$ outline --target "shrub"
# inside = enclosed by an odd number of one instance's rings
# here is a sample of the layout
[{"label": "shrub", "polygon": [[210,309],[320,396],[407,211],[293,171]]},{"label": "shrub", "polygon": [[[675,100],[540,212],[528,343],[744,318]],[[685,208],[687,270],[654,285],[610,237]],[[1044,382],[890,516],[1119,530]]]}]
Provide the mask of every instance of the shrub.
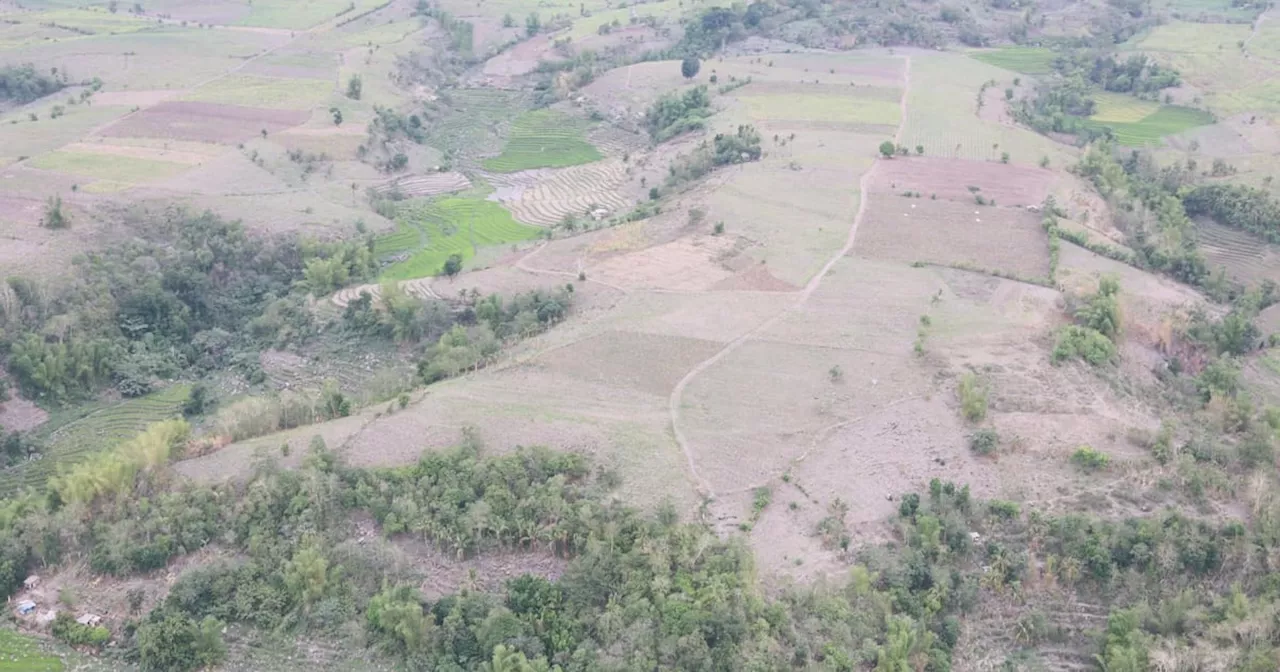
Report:
[{"label": "shrub", "polygon": [[1068,325],[1059,331],[1052,355],[1052,363],[1057,364],[1069,359],[1080,359],[1094,366],[1100,366],[1114,360],[1116,353],[1115,344],[1103,334],[1094,329],[1077,325]]},{"label": "shrub", "polygon": [[1015,503],[1001,500],[992,500],[988,502],[988,510],[990,514],[996,517],[1008,520],[1018,517],[1020,510],[1019,506]]},{"label": "shrub", "polygon": [[988,428],[984,428],[976,431],[969,436],[969,445],[972,451],[980,455],[986,456],[995,452],[999,445],[999,435],[994,429]]},{"label": "shrub", "polygon": [[83,625],[77,622],[68,612],[58,612],[51,626],[51,635],[73,647],[89,646],[95,648],[101,648],[110,638],[110,631],[104,627]]},{"label": "shrub", "polygon": [[1095,471],[1106,468],[1110,462],[1110,457],[1106,454],[1096,450],[1089,446],[1085,445],[1077,449],[1071,456],[1071,462],[1086,471]]},{"label": "shrub", "polygon": [[896,147],[892,141],[886,140],[879,145],[879,151],[883,157],[890,158],[894,156],[896,149]]},{"label": "shrub", "polygon": [[988,389],[978,380],[977,375],[971,372],[966,374],[960,379],[957,389],[964,418],[970,422],[979,422],[985,418],[988,404]]}]

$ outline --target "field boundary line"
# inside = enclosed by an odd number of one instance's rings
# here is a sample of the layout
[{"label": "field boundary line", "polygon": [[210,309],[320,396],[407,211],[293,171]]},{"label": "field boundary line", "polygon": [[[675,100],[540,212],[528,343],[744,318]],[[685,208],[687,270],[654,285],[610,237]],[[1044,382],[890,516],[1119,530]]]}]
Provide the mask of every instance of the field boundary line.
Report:
[{"label": "field boundary line", "polygon": [[[889,159],[875,158],[872,164],[859,180],[859,205],[844,244],[809,281],[799,293],[796,302],[772,317],[738,336],[709,358],[701,362],[684,375],[672,390],[668,405],[672,434],[685,456],[691,476],[703,499],[712,499],[716,497],[715,489],[707,479],[699,473],[692,447],[680,426],[680,410],[685,389],[702,372],[736,350],[756,334],[767,330],[789,315],[795,310],[804,306],[836,263],[847,256],[853,247],[860,222],[865,216],[870,179],[881,162]],[[895,145],[899,142],[904,130],[908,111],[908,98],[910,86],[911,57],[904,54],[903,86],[899,102],[900,118],[894,137]]]}]

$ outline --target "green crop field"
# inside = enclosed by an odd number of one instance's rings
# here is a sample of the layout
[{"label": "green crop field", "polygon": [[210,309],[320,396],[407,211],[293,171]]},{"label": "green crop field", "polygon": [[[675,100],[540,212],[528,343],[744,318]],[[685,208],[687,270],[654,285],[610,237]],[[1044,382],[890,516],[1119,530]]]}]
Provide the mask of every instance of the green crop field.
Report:
[{"label": "green crop field", "polygon": [[600,26],[616,21],[624,28],[629,27],[632,15],[638,19],[649,16],[670,17],[678,17],[683,5],[679,0],[659,0],[658,2],[636,3],[630,6],[594,12],[590,16],[574,18],[573,25],[568,36],[577,41],[598,33]]},{"label": "green crop field", "polygon": [[60,465],[73,463],[89,456],[89,452],[109,449],[135,436],[153,423],[180,415],[182,403],[188,398],[190,387],[185,385],[175,385],[143,397],[129,400],[99,409],[54,429],[49,433],[43,459],[22,463],[0,473],[0,496],[7,496],[24,487],[40,487],[55,473]]},{"label": "green crop field", "polygon": [[[81,138],[90,131],[128,113],[130,108],[115,106],[78,105],[65,107],[66,113],[56,119],[49,119],[48,109],[35,109],[39,121],[29,122],[25,111],[16,111],[0,117],[0,156],[15,158],[21,156],[36,156],[56,149]],[[64,100],[57,104],[65,104]]]},{"label": "green crop field", "polygon": [[603,155],[585,139],[585,133],[589,126],[586,122],[549,110],[538,110],[523,114],[513,122],[507,141],[500,155],[483,161],[483,167],[487,170],[503,173],[543,167],[563,167],[588,163],[602,159]]},{"label": "green crop field", "polygon": [[217,80],[186,95],[184,100],[276,109],[308,109],[325,103],[334,91],[333,82],[309,79],[293,79],[247,75],[232,75]]},{"label": "green crop field", "polygon": [[0,672],[62,672],[65,668],[63,661],[58,657],[43,650],[39,640],[18,633],[9,629],[0,629]]},{"label": "green crop field", "polygon": [[1107,92],[1101,92],[1093,95],[1097,108],[1095,113],[1090,119],[1104,124],[1119,123],[1135,123],[1143,120],[1160,109],[1160,103],[1142,100],[1129,95]]},{"label": "green crop field", "polygon": [[539,229],[516,222],[508,211],[495,202],[476,198],[451,197],[435,201],[413,201],[402,204],[400,214],[396,217],[397,231],[377,239],[374,252],[380,257],[408,252],[409,257],[387,268],[383,275],[383,280],[405,280],[439,274],[449,255],[460,254],[464,260],[473,257],[475,248],[535,239],[540,234]]},{"label": "green crop field", "polygon": [[116,182],[139,183],[171,176],[186,170],[191,166],[166,161],[105,154],[57,151],[35,157],[29,162],[32,167]]},{"label": "green crop field", "polygon": [[970,53],[972,57],[982,62],[1015,72],[1032,75],[1046,74],[1052,71],[1052,65],[1055,55],[1051,49],[1040,47],[1010,47]]},{"label": "green crop field", "polygon": [[1165,105],[1139,121],[1126,123],[1101,122],[1091,119],[1091,124],[1112,129],[1117,141],[1124,145],[1139,146],[1158,144],[1163,137],[1181,132],[1193,128],[1214,123],[1213,116],[1201,110],[1179,106]]}]

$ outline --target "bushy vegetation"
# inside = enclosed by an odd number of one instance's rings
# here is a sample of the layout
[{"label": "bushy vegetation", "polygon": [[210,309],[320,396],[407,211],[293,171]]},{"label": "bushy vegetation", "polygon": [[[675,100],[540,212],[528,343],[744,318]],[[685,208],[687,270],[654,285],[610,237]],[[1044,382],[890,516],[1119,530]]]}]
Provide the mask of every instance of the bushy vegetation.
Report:
[{"label": "bushy vegetation", "polygon": [[682,94],[668,93],[660,97],[645,113],[644,124],[654,142],[662,142],[687,132],[705,128],[706,121],[712,114],[710,99],[705,86],[697,86]]},{"label": "bushy vegetation", "polygon": [[988,388],[978,377],[976,373],[970,372],[961,376],[957,386],[957,392],[961,405],[961,413],[968,422],[980,422],[986,417],[988,402]]},{"label": "bushy vegetation", "polygon": [[305,305],[303,290],[332,288],[339,282],[363,280],[377,270],[366,242],[316,243],[294,238],[251,239],[239,223],[226,222],[210,214],[194,215],[173,208],[161,214],[136,214],[130,223],[139,234],[128,243],[86,255],[59,284],[10,277],[5,291],[13,300],[0,305],[0,346],[8,350],[7,368],[26,396],[57,403],[82,398],[109,385],[128,397],[150,392],[161,379],[181,378],[233,366],[243,350],[305,341],[314,331],[314,318]]},{"label": "bushy vegetation", "polygon": [[48,74],[36,70],[32,63],[0,66],[0,102],[10,102],[18,104],[24,104],[57,92],[66,86],[66,72],[60,74],[56,67]]},{"label": "bushy vegetation", "polygon": [[1055,364],[1074,359],[1082,360],[1093,366],[1101,366],[1114,361],[1117,356],[1115,344],[1105,335],[1091,328],[1073,324],[1064,327],[1058,331],[1051,359]]}]

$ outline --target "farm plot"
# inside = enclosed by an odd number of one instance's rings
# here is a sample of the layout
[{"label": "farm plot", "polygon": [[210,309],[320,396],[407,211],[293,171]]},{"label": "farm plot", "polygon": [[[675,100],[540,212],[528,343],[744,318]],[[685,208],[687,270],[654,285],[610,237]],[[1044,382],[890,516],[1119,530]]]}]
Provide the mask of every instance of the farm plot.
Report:
[{"label": "farm plot", "polygon": [[381,4],[378,0],[255,0],[247,3],[251,9],[248,15],[238,21],[238,25],[257,27],[301,30],[313,27],[326,21],[340,17],[357,15]]},{"label": "farm plot", "polygon": [[908,107],[900,142],[911,149],[924,148],[924,155],[981,160],[1000,160],[1006,152],[1011,162],[1017,164],[1035,164],[1045,157],[1055,166],[1067,165],[1074,160],[1075,150],[1027,129],[982,119],[977,115],[977,93],[984,82],[994,79],[998,81],[1009,79],[1009,72],[963,55],[930,53],[913,55]]},{"label": "farm plot", "polygon": [[455,172],[442,172],[396,178],[374,188],[378,194],[398,193],[408,198],[421,198],[462,191],[471,187],[471,182],[464,174]]},{"label": "farm plot", "polygon": [[[48,117],[51,106],[43,108],[34,105],[0,117],[0,160],[33,156],[56,149],[79,139],[97,127],[128,114],[129,108],[96,104],[91,106],[77,105],[66,109],[64,114],[55,119]],[[37,113],[38,121],[29,121],[27,113]]]},{"label": "farm plot", "polygon": [[1254,284],[1266,280],[1280,281],[1280,249],[1257,238],[1246,232],[1218,224],[1203,218],[1196,221],[1196,234],[1199,245],[1211,270],[1225,268],[1228,276],[1245,283]]},{"label": "farm plot", "polygon": [[[1159,144],[1165,136],[1176,134],[1197,127],[1214,123],[1214,116],[1202,110],[1182,106],[1164,105],[1137,121],[1127,122],[1104,121],[1096,116],[1089,118],[1092,125],[1111,129],[1117,141],[1124,145],[1139,146]],[[1107,112],[1110,116],[1124,117],[1142,112],[1135,106],[1127,109],[1113,108]]]},{"label": "farm plot", "polygon": [[107,137],[144,137],[232,144],[249,140],[265,131],[269,134],[302,124],[307,120],[309,112],[298,110],[266,109],[207,103],[175,101],[163,103],[136,113],[105,128],[100,134]]},{"label": "farm plot", "polygon": [[32,13],[17,13],[0,15],[0,19],[7,23],[14,22],[31,30],[39,26],[48,26],[68,31],[68,35],[77,36],[104,34],[122,34],[156,28],[156,24],[139,17],[124,13],[112,13],[99,10],[79,9],[61,9],[57,10]]},{"label": "farm plot", "polygon": [[1053,61],[1056,55],[1053,50],[1043,47],[1009,47],[999,49],[971,52],[973,58],[988,64],[1011,71],[1031,75],[1047,74],[1052,72]]},{"label": "farm plot", "polygon": [[90,178],[129,184],[139,184],[169,177],[187,169],[190,163],[178,162],[103,153],[56,151],[36,157],[29,162],[32,167],[77,175]]},{"label": "farm plot", "polygon": [[320,81],[312,79],[296,79],[237,74],[222,78],[195,90],[184,97],[186,101],[285,110],[313,108],[327,101],[333,92],[333,84],[329,81]]},{"label": "farm plot", "polygon": [[524,106],[525,98],[518,93],[493,89],[468,89],[449,92],[446,102],[448,107],[440,117],[429,125],[428,144],[445,152],[467,157],[497,153],[501,150],[506,131]]},{"label": "farm plot", "polygon": [[156,393],[103,408],[53,430],[48,436],[46,450],[40,459],[19,464],[0,473],[0,494],[7,496],[24,487],[40,487],[59,467],[87,458],[90,451],[108,449],[136,436],[153,423],[180,415],[182,403],[188,398],[189,386],[175,385]]},{"label": "farm plot", "polygon": [[772,120],[843,124],[858,124],[895,126],[899,123],[900,106],[897,98],[890,99],[883,97],[863,98],[858,89],[851,87],[847,96],[825,93],[796,95],[742,95],[738,97],[753,117]]},{"label": "farm plot", "polygon": [[8,628],[0,628],[0,672],[62,672],[65,668],[63,660],[59,657],[48,652],[40,640],[20,634]]},{"label": "farm plot", "polygon": [[397,230],[377,239],[374,253],[383,258],[390,256],[402,258],[384,270],[382,280],[406,280],[438,274],[448,257],[458,253],[464,260],[471,258],[479,247],[529,240],[537,237],[541,230],[515,222],[509,212],[496,203],[480,199],[449,197],[437,201],[404,204],[396,218]]},{"label": "farm plot", "polygon": [[609,214],[616,214],[630,207],[633,203],[619,192],[627,179],[626,165],[618,158],[568,168],[525,171],[508,175],[487,175],[487,179],[497,190],[489,197],[505,205],[519,222],[547,227],[559,225],[566,217],[585,218],[602,209]]},{"label": "farm plot", "polygon": [[1056,178],[1051,170],[1016,166],[994,162],[985,162],[927,157],[905,157],[882,162],[877,169],[870,190],[887,194],[917,193],[923,198],[933,198],[974,203],[978,194],[1003,206],[1039,205],[1048,196]]},{"label": "farm plot", "polygon": [[684,238],[668,243],[610,258],[590,268],[590,277],[612,284],[637,289],[660,289],[680,291],[705,291],[730,277],[733,273],[719,263],[720,259],[733,253],[737,241],[727,236],[707,236],[695,238]]},{"label": "farm plot", "polygon": [[599,151],[586,140],[585,134],[589,127],[588,122],[550,110],[538,110],[523,114],[512,123],[507,141],[500,156],[483,160],[482,166],[487,170],[502,173],[508,173],[537,168],[555,168],[589,163],[603,158]]},{"label": "farm plot", "polygon": [[1158,102],[1143,100],[1132,96],[1111,92],[1100,92],[1090,95],[1096,104],[1096,113],[1089,118],[1094,121],[1104,123],[1132,123],[1139,122],[1159,110],[1161,106]]},{"label": "farm plot", "polygon": [[231,67],[289,39],[288,34],[274,35],[240,31],[188,28],[166,25],[149,30],[118,35],[104,34],[32,44],[6,53],[6,62],[32,62],[39,68],[60,67],[79,79],[102,78],[108,91],[135,90],[183,90],[226,73]]},{"label": "farm plot", "polygon": [[910,263],[920,262],[1010,274],[1026,280],[1041,280],[1049,274],[1048,241],[1036,215],[1021,208],[996,207],[884,194],[872,194],[852,254],[867,258],[892,260]]}]

